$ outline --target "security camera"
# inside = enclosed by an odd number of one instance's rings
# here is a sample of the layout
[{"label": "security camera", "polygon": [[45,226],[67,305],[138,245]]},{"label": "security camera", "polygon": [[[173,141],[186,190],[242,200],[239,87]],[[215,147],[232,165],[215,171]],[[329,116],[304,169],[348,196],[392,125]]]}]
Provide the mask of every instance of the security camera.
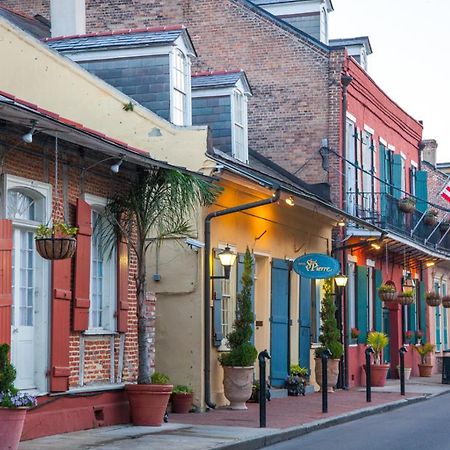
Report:
[{"label": "security camera", "polygon": [[199,249],[204,247],[205,245],[205,243],[200,241],[193,238],[186,238],[185,243],[191,247],[192,248]]}]

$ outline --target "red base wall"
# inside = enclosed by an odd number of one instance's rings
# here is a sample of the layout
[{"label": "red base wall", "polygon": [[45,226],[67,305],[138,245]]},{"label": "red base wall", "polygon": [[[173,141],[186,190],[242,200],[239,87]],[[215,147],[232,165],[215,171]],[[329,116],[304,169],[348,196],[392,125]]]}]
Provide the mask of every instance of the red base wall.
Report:
[{"label": "red base wall", "polygon": [[21,440],[27,440],[45,436],[64,433],[105,426],[127,423],[129,422],[129,406],[126,393],[122,390],[119,391],[99,393],[95,392],[82,394],[58,396],[46,396],[38,398],[38,407],[27,412]]}]

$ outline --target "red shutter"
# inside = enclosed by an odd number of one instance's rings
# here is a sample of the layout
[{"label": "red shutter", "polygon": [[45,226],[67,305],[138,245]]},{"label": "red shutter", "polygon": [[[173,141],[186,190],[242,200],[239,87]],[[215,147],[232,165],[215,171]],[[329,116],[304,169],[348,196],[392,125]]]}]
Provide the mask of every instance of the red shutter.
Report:
[{"label": "red shutter", "polygon": [[70,324],[70,301],[72,297],[71,286],[71,271],[72,259],[65,259],[63,260],[57,260],[52,262],[52,306],[51,341],[51,361],[50,388],[51,392],[63,392],[68,390],[70,370],[69,363],[69,346]]},{"label": "red shutter", "polygon": [[77,238],[77,248],[75,256],[75,274],[73,312],[73,330],[78,331],[83,331],[89,328],[90,289],[90,274],[91,252],[92,220],[91,222],[92,213],[90,205],[81,199],[77,199],[77,225],[78,229]]},{"label": "red shutter", "polygon": [[118,292],[117,299],[117,331],[122,332],[127,332],[128,328],[128,311],[129,307],[128,300],[128,274],[129,270],[128,266],[129,261],[128,256],[128,246],[126,242],[119,240],[117,252],[118,256],[118,279],[117,288]]},{"label": "red shutter", "polygon": [[10,345],[11,337],[11,316],[12,294],[12,222],[9,220],[0,220],[0,343],[6,343]]}]

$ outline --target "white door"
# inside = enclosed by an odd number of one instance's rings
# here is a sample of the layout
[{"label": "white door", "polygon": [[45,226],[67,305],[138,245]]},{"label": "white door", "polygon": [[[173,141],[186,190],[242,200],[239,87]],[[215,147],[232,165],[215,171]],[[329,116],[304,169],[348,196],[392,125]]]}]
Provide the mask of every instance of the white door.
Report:
[{"label": "white door", "polygon": [[35,336],[36,298],[39,293],[36,283],[36,267],[38,259],[36,255],[34,243],[34,232],[25,228],[15,228],[13,236],[13,297],[12,320],[12,360],[17,372],[15,386],[19,389],[36,389],[35,374]]}]

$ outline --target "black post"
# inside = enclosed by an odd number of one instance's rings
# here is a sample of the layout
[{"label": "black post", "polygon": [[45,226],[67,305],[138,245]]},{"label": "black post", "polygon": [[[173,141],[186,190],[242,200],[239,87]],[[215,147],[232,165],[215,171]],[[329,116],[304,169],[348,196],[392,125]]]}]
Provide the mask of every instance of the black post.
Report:
[{"label": "black post", "polygon": [[328,386],[327,371],[328,359],[330,355],[331,357],[331,352],[327,349],[325,349],[322,354],[321,358],[322,362],[322,412],[327,414],[328,410]]},{"label": "black post", "polygon": [[345,342],[343,325],[342,302],[342,287],[336,285],[336,292],[335,290],[336,298],[336,303],[335,301],[336,309],[336,318],[340,335],[340,340],[344,346],[344,355],[340,357],[339,366],[339,374],[338,379],[337,388],[342,389],[346,389],[346,384],[345,379],[346,381],[344,358],[345,360]]},{"label": "black post", "polygon": [[371,356],[374,352],[373,348],[369,346],[368,346],[365,351],[366,359],[366,400],[367,402],[371,402]]},{"label": "black post", "polygon": [[267,400],[266,393],[266,359],[272,359],[266,349],[265,351],[260,352],[258,356],[260,377],[259,384],[259,396],[260,418],[260,427],[262,428],[266,427],[266,398]]},{"label": "black post", "polygon": [[405,372],[404,361],[404,355],[407,351],[407,350],[404,345],[399,349],[400,363],[400,385],[401,395],[404,396],[405,394],[405,375],[404,370]]}]

